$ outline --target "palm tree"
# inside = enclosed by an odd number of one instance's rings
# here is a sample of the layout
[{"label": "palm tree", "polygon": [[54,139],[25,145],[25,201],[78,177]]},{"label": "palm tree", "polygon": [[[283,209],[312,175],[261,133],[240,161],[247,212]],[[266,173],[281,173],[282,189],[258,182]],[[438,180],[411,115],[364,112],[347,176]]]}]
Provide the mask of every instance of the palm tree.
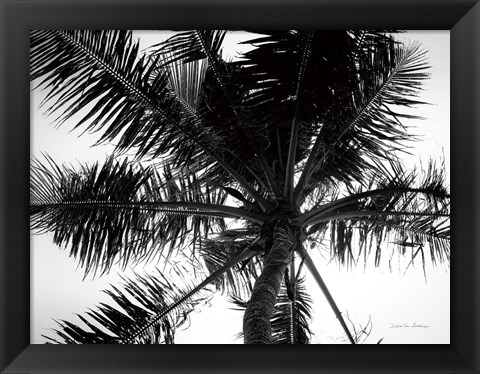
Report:
[{"label": "palm tree", "polygon": [[410,107],[421,103],[416,96],[428,74],[427,54],[416,45],[404,46],[386,31],[259,31],[251,34],[252,49],[233,62],[224,60],[221,51],[226,31],[182,31],[141,54],[129,31],[88,31],[42,30],[31,32],[31,80],[49,91],[45,101],[61,125],[74,118],[76,127],[100,134],[98,142],[114,142],[117,151],[102,164],[75,166],[58,165],[49,156],[31,161],[31,228],[37,232],[52,232],[56,244],[70,247],[70,253],[87,274],[107,273],[114,264],[154,263],[160,269],[152,274],[139,275],[108,291],[116,306],[102,304],[79,319],[89,327],[62,320],[56,337],[48,337],[50,342],[82,343],[173,343],[175,330],[201,301],[217,291],[228,291],[235,305],[244,309],[243,334],[245,343],[309,343],[311,304],[303,278],[305,269],[312,275],[326,297],[351,343],[357,343],[307,249],[329,244],[332,256],[345,265],[373,252],[375,265],[380,264],[383,242],[394,242],[400,255],[412,252],[412,261],[428,252],[433,262],[449,260],[449,198],[443,166],[432,161],[426,169],[405,170],[400,157],[412,136],[401,120],[417,118],[409,112]]}]

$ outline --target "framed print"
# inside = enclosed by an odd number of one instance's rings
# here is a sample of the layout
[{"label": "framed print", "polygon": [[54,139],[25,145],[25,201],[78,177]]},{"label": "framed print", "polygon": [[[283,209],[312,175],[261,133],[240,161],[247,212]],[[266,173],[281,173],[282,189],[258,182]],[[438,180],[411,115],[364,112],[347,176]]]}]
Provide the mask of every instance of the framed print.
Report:
[{"label": "framed print", "polygon": [[[477,1],[309,2],[268,1],[182,2],[147,1],[39,2],[1,1],[1,304],[1,371],[6,373],[33,372],[412,372],[479,373],[479,283],[478,222],[480,6]],[[437,164],[421,154],[422,167],[411,173],[405,169],[407,156],[392,156],[414,133],[409,130],[423,113],[433,125],[428,133]],[[225,310],[200,321],[196,336],[177,333],[190,322],[194,307],[216,301],[215,291],[227,293],[241,311],[236,320],[224,318]],[[342,273],[337,279],[318,264],[330,261],[371,271],[368,266],[401,272],[395,283],[371,274],[366,283]],[[229,343],[243,342],[248,343],[313,343],[306,347],[237,347]],[[83,157],[95,142],[107,144],[87,166]],[[444,275],[424,281],[437,263],[444,263]],[[63,127],[73,117],[80,127],[73,137]],[[327,310],[333,327],[310,310]],[[147,260],[163,266],[145,276]],[[47,244],[28,231],[51,234]],[[311,303],[304,286],[318,290]],[[428,78],[430,97],[419,94]],[[320,321],[320,334],[315,334],[311,320]],[[53,243],[66,250],[53,249],[51,256],[46,248]],[[189,347],[165,345],[159,343],[190,343]],[[54,121],[37,110],[39,102]],[[236,329],[244,338],[229,340]],[[27,89],[27,68],[34,84]],[[100,298],[98,287],[110,290]],[[373,314],[382,305],[383,317]],[[429,109],[411,109],[429,103]],[[84,288],[85,280],[97,288]]]}]

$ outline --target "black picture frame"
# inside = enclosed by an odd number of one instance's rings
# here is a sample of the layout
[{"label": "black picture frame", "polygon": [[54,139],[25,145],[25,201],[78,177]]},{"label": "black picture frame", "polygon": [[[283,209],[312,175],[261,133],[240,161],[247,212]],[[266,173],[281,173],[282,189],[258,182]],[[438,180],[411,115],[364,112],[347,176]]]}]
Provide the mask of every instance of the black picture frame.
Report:
[{"label": "black picture frame", "polygon": [[[302,373],[480,373],[479,321],[480,227],[479,213],[480,169],[480,4],[473,0],[378,1],[374,0],[298,1],[220,1],[83,0],[0,0],[0,100],[0,153],[0,219],[1,279],[0,372],[8,373]],[[180,29],[203,28],[235,29],[250,28],[291,28],[300,28],[441,29],[451,30],[451,180],[452,202],[451,307],[451,345],[323,345],[284,347],[260,347],[227,345],[167,346],[30,345],[30,285],[28,200],[29,192],[29,130],[30,118],[29,95],[29,29],[89,28],[106,29]]]}]

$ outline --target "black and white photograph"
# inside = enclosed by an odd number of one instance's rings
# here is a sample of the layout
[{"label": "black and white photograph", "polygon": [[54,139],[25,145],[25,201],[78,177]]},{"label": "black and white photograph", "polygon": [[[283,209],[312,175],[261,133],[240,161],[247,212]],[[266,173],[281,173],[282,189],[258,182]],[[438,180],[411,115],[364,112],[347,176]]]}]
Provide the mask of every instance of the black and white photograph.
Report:
[{"label": "black and white photograph", "polygon": [[31,30],[30,41],[30,344],[450,344],[450,30],[128,30]]}]

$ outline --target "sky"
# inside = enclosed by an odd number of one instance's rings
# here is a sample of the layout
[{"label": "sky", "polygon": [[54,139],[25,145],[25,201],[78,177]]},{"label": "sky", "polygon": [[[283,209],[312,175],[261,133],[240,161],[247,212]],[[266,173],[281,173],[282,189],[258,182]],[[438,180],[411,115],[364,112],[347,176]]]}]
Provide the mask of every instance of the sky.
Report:
[{"label": "sky", "polygon": [[[409,261],[398,261],[391,270],[387,266],[373,267],[373,257],[366,267],[361,266],[351,269],[341,268],[316,250],[311,254],[343,315],[347,314],[357,327],[364,326],[370,321],[371,332],[364,343],[375,344],[382,338],[382,344],[448,344],[450,340],[450,277],[448,265],[433,266],[427,263],[426,280],[420,263],[404,272]],[[77,320],[74,314],[83,312],[101,302],[110,300],[102,291],[119,280],[118,272],[113,271],[107,276],[83,279],[83,273],[65,251],[53,245],[51,234],[31,235],[31,344],[44,343],[43,334],[52,335],[49,330],[56,327],[55,319]],[[448,172],[450,165],[450,97],[450,38],[449,31],[410,31],[397,37],[405,42],[416,41],[428,52],[427,56],[432,67],[430,79],[425,83],[422,99],[431,104],[414,111],[427,119],[410,123],[413,132],[421,136],[422,142],[415,143],[410,156],[404,155],[406,165],[412,165],[420,159],[424,165],[430,157],[438,159],[443,155]],[[81,131],[69,131],[73,128],[67,124],[57,128],[53,116],[46,116],[38,106],[44,93],[34,89],[31,94],[31,151],[34,156],[41,157],[41,152],[45,152],[58,162],[74,163],[102,160],[113,151],[113,145],[92,147],[95,138],[88,134],[80,136]],[[242,312],[230,310],[226,295],[216,295],[211,302],[211,306],[192,313],[190,322],[176,333],[175,343],[214,344],[243,344],[242,340],[235,337],[242,329]],[[321,292],[307,275],[307,288],[315,301],[312,325],[312,343],[331,344],[343,344],[348,343],[338,322]],[[249,47],[237,45],[243,37],[241,33],[228,33],[224,53],[234,58],[239,51]],[[134,36],[139,38],[143,49],[165,36],[152,32],[135,32]]]}]

